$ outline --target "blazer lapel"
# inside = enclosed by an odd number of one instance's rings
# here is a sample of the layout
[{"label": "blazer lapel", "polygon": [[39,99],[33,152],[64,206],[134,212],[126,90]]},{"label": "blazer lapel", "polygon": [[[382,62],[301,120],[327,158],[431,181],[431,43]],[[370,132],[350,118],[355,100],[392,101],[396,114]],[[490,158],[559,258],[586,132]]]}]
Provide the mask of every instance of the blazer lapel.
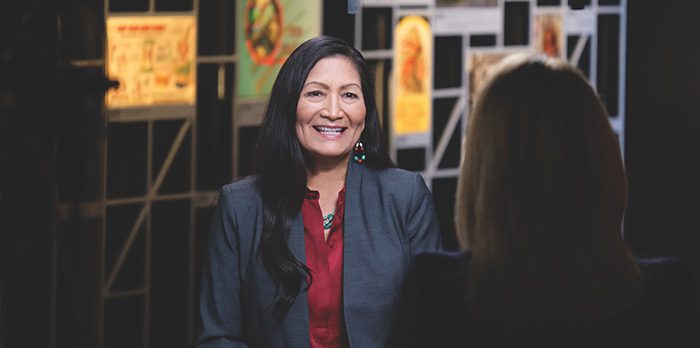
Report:
[{"label": "blazer lapel", "polygon": [[356,163],[351,158],[346,179],[345,208],[343,228],[343,300],[345,309],[344,312],[346,327],[348,338],[352,341],[362,339],[353,334],[353,330],[355,326],[355,320],[362,320],[362,318],[355,318],[354,314],[348,307],[348,299],[358,299],[363,297],[362,290],[357,288],[358,278],[364,277],[356,269],[361,269],[359,266],[367,262],[363,253],[363,249],[366,242],[366,230],[364,227],[364,216],[363,216],[361,191],[363,176],[365,170],[364,166]]}]

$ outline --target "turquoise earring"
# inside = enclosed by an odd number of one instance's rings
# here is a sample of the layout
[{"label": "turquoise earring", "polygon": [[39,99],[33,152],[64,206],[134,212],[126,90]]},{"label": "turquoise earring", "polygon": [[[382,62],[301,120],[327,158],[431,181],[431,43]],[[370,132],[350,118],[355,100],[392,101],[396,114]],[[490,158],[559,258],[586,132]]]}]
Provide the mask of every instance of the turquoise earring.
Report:
[{"label": "turquoise earring", "polygon": [[353,153],[354,151],[353,159],[356,163],[361,164],[365,161],[366,157],[364,146],[361,141],[358,141],[355,146]]}]

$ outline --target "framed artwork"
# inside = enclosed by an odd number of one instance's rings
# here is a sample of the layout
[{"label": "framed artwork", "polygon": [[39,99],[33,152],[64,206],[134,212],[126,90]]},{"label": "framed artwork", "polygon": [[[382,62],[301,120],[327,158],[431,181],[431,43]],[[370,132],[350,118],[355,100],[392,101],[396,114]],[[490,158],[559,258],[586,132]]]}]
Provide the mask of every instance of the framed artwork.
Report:
[{"label": "framed artwork", "polygon": [[106,98],[107,109],[115,109],[173,104],[194,105],[196,96],[195,56],[196,52],[196,20],[194,16],[140,16],[138,17],[109,17],[106,24],[107,38],[106,68],[108,77],[119,82],[118,88],[108,90]]},{"label": "framed artwork", "polygon": [[430,130],[432,74],[432,34],[429,23],[422,16],[408,16],[401,19],[397,25],[394,32],[395,38],[394,57],[396,64],[394,74],[396,95],[393,124],[394,134],[399,135],[410,133],[424,133]]},{"label": "framed artwork", "polygon": [[563,31],[562,16],[558,14],[537,14],[534,19],[533,38],[533,42],[536,50],[545,54],[551,57],[564,58],[564,42],[565,36]]}]

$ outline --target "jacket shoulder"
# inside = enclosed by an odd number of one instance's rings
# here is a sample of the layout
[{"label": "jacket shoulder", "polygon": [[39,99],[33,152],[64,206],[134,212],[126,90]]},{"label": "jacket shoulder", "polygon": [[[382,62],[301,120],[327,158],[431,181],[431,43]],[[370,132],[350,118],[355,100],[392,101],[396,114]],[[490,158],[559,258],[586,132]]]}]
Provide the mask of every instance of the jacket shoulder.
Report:
[{"label": "jacket shoulder", "polygon": [[375,170],[368,170],[365,174],[365,178],[371,178],[384,188],[390,188],[404,192],[411,192],[411,189],[418,185],[427,187],[420,174],[416,172],[409,171],[401,168],[392,167],[390,168]]},{"label": "jacket shoulder", "polygon": [[252,199],[259,199],[260,195],[257,186],[257,179],[253,176],[247,176],[236,181],[225,185],[222,187],[221,192],[222,195],[229,195],[235,197],[245,198]]}]

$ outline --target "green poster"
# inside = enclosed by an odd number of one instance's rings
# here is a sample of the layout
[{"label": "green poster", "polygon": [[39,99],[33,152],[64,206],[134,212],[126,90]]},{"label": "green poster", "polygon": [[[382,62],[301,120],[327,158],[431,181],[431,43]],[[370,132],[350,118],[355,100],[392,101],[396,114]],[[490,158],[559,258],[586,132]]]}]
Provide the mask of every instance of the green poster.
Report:
[{"label": "green poster", "polygon": [[237,95],[243,99],[266,99],[282,64],[293,50],[304,41],[321,33],[321,20],[322,13],[320,0],[237,0],[237,7],[236,50],[238,59],[237,64]]}]

